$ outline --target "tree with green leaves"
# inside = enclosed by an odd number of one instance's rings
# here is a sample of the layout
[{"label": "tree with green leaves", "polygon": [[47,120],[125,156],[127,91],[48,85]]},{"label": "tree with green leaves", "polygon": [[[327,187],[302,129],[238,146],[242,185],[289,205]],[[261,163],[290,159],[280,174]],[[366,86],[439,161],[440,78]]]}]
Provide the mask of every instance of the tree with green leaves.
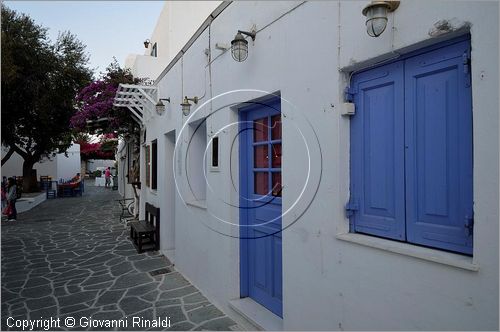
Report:
[{"label": "tree with green leaves", "polygon": [[1,47],[2,51],[1,72],[1,92],[2,126],[1,144],[9,150],[2,160],[2,166],[15,151],[24,159],[23,165],[24,191],[32,191],[36,189],[36,172],[32,166],[43,158],[53,156],[57,153],[65,152],[71,144],[73,135],[70,126],[70,119],[75,111],[74,99],[80,89],[92,80],[92,72],[88,67],[88,57],[85,51],[85,45],[69,32],[61,32],[56,41],[52,43],[47,36],[47,29],[37,24],[27,15],[18,13],[1,4]]}]

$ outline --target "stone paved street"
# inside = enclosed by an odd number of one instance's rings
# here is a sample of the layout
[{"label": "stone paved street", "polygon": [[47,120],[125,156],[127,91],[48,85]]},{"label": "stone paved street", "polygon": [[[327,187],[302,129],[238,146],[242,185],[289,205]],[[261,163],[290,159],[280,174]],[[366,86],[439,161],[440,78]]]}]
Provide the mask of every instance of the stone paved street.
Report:
[{"label": "stone paved street", "polygon": [[[132,316],[150,319],[169,317],[171,324],[170,330],[229,330],[239,328],[236,324],[213,305],[173,267],[168,260],[157,252],[138,254],[128,238],[128,232],[119,221],[120,208],[115,200],[120,198],[116,191],[87,184],[83,197],[52,199],[19,216],[18,222],[2,222],[1,247],[1,286],[2,330],[20,330],[20,328],[8,328],[7,317],[19,319],[61,318],[61,330],[67,330],[62,321],[68,316],[76,319],[75,330],[148,330],[148,327],[132,327]],[[124,319],[128,324],[126,328],[78,327],[81,316],[97,320],[115,320]],[[165,268],[171,272],[155,275],[149,273]]]}]

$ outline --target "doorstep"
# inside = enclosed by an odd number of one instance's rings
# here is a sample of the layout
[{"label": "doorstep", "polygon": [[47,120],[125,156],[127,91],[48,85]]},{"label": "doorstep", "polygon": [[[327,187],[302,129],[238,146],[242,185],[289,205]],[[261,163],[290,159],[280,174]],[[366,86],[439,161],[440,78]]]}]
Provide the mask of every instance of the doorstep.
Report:
[{"label": "doorstep", "polygon": [[229,301],[229,307],[245,319],[250,323],[260,330],[275,331],[283,331],[283,319],[279,317],[267,309],[250,298],[246,296],[246,298],[237,299]]}]

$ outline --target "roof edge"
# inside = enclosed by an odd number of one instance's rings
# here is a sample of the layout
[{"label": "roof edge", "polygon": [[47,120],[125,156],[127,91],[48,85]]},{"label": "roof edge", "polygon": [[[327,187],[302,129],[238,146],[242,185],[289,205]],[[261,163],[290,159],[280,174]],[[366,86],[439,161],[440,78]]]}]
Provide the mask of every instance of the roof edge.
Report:
[{"label": "roof edge", "polygon": [[159,82],[170,70],[177,62],[187,51],[203,32],[219,14],[227,8],[233,1],[223,1],[220,5],[215,8],[212,12],[202,24],[184,46],[170,62],[167,66],[154,81],[154,85],[157,85]]}]

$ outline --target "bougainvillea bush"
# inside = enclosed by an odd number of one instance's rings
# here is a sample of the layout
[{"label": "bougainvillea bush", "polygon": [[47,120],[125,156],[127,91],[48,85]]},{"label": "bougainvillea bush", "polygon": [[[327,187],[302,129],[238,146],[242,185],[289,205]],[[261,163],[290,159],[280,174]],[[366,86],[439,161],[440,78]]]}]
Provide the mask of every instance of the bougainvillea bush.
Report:
[{"label": "bougainvillea bush", "polygon": [[102,118],[108,118],[112,116],[113,106],[113,100],[117,90],[117,86],[111,82],[107,82],[104,80],[99,80],[93,82],[81,90],[76,97],[76,103],[78,106],[78,110],[71,119],[71,126],[80,131],[85,131],[88,120],[96,120]]},{"label": "bougainvillea bush", "polygon": [[[77,110],[70,121],[71,127],[78,132],[101,133],[112,133],[116,132],[120,134],[126,132],[134,130],[135,124],[129,113],[126,109],[113,106],[115,95],[120,83],[129,84],[139,84],[144,81],[142,79],[134,78],[129,69],[125,69],[121,68],[115,59],[107,68],[100,78],[94,81],[80,90],[75,99]],[[95,124],[99,124],[93,126],[88,124]]]},{"label": "bougainvillea bush", "polygon": [[99,142],[90,143],[90,137],[86,135],[81,135],[76,139],[76,143],[80,144],[80,152],[82,160],[99,159],[115,159],[115,150],[117,143],[116,135],[111,133],[102,135]]}]

